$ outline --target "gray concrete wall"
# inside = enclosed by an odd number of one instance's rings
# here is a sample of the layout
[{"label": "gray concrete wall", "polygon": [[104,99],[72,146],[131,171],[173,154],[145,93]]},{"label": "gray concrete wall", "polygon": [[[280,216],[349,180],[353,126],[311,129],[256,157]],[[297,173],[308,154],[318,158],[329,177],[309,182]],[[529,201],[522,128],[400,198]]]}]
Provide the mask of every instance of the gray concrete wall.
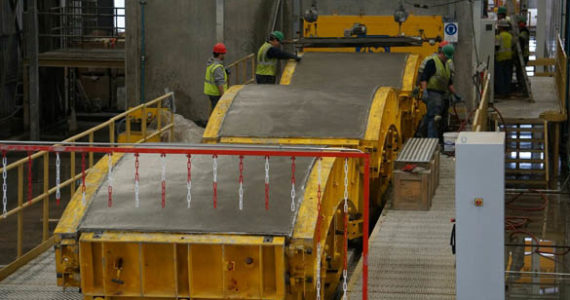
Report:
[{"label": "gray concrete wall", "polygon": [[[216,40],[216,1],[208,0],[147,0],[145,7],[146,66],[145,99],[149,100],[162,94],[166,87],[176,92],[178,111],[191,120],[205,120],[209,112],[209,102],[202,93],[205,64],[211,53],[211,49]],[[229,51],[226,59],[228,63],[256,50],[264,40],[274,0],[224,0],[224,39]],[[455,60],[457,71],[457,88],[472,106],[471,93],[472,53],[471,13],[467,2],[424,9],[406,5],[406,9],[412,14],[421,15],[441,15],[446,18],[458,20],[460,31],[458,48]],[[140,95],[140,70],[141,24],[139,0],[127,0],[127,95],[130,106],[139,103]],[[350,14],[391,15],[398,5],[398,1],[386,0],[319,0],[318,7],[321,14]],[[284,0],[284,26],[279,26],[289,38],[293,35],[293,0]],[[442,3],[438,0],[420,1],[426,5]],[[302,0],[304,9],[311,4],[312,0]]]},{"label": "gray concrete wall", "polygon": [[[165,87],[175,91],[178,112],[193,120],[206,120],[209,114],[209,101],[203,93],[203,84],[206,62],[211,55],[213,45],[217,42],[216,37],[216,1],[208,0],[147,0],[145,7],[145,31],[146,61],[145,100],[149,100],[163,94]],[[224,4],[224,42],[228,49],[226,64],[257,50],[265,38],[267,25],[273,2],[266,0],[226,0]],[[140,99],[141,13],[139,0],[126,0],[127,12],[127,94],[129,105],[138,104]]]}]

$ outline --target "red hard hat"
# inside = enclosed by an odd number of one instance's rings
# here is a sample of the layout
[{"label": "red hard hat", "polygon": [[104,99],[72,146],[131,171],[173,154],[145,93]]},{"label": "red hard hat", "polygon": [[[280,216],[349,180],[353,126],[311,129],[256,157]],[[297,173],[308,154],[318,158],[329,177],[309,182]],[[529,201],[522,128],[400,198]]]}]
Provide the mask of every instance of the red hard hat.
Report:
[{"label": "red hard hat", "polygon": [[218,43],[214,45],[213,52],[216,53],[225,54],[227,51],[226,46],[222,43]]},{"label": "red hard hat", "polygon": [[442,41],[441,43],[440,41],[439,48],[443,48],[445,46],[449,44],[449,42],[447,41]]}]

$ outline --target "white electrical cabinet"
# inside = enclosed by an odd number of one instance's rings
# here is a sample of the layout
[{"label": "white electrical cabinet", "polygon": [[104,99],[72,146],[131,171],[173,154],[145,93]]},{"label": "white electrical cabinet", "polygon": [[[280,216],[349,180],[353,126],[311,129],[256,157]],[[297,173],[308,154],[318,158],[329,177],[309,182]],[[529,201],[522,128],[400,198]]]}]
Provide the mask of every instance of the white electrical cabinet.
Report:
[{"label": "white electrical cabinet", "polygon": [[461,132],[456,142],[455,198],[456,212],[456,291],[458,300],[478,299],[501,300],[505,299],[504,264],[504,179],[505,132]]}]

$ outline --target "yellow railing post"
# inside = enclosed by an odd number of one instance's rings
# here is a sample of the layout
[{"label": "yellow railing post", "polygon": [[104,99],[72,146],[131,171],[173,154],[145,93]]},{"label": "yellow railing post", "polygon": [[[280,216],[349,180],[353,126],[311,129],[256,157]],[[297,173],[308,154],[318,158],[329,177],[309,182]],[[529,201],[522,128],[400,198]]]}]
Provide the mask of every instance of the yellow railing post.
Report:
[{"label": "yellow railing post", "polygon": [[113,120],[109,125],[109,143],[115,143],[115,123]]},{"label": "yellow railing post", "polygon": [[45,152],[43,160],[44,164],[43,165],[43,191],[44,195],[43,204],[43,228],[42,241],[44,242],[49,239],[49,152]]},{"label": "yellow railing post", "polygon": [[76,188],[76,183],[74,177],[75,179],[76,171],[76,165],[75,167],[76,161],[75,152],[71,152],[70,155],[70,178],[72,179],[71,183],[70,192],[70,199],[72,198],[75,192]]},{"label": "yellow railing post", "polygon": [[161,127],[162,115],[161,111],[162,107],[162,101],[161,101],[157,103],[157,130],[160,131],[161,131]]},{"label": "yellow railing post", "polygon": [[146,108],[146,104],[143,104],[141,118],[141,126],[142,138],[142,142],[144,142],[146,141],[147,133],[147,128],[146,123],[147,119]]},{"label": "yellow railing post", "polygon": [[126,129],[127,142],[130,143],[131,139],[131,124],[130,119],[131,119],[129,115],[128,115],[125,117],[126,121]]},{"label": "yellow railing post", "polygon": [[242,63],[243,67],[243,74],[244,82],[245,82],[249,81],[246,79],[248,78],[247,75],[247,64],[248,60],[244,60],[243,65]]},{"label": "yellow railing post", "polygon": [[[23,253],[23,221],[24,223],[23,214],[23,210],[19,210],[17,216],[17,258],[21,257]],[[17,190],[18,198],[18,207],[23,207],[24,191],[24,174],[23,163],[18,166],[18,192]]]},{"label": "yellow railing post", "polygon": [[170,132],[168,140],[171,143],[174,138],[174,109],[175,105],[174,101],[175,101],[174,95],[171,95],[170,100],[171,100],[170,119],[170,126],[171,124]]},{"label": "yellow railing post", "polygon": [[[94,156],[93,152],[89,152],[89,168],[93,167],[94,161]],[[91,147],[93,146],[94,138],[94,133],[93,131],[89,133],[89,147]]]}]

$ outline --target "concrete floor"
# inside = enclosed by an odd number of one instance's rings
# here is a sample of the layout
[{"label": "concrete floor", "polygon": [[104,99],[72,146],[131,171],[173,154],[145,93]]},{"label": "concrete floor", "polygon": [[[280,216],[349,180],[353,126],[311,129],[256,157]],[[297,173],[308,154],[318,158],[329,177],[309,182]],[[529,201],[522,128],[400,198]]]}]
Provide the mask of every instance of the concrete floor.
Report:
[{"label": "concrete floor", "polygon": [[556,86],[554,77],[529,77],[533,94],[534,102],[530,102],[526,99],[512,99],[496,100],[494,105],[502,114],[504,118],[514,118],[539,119],[541,113],[547,111],[559,111],[560,107],[556,90]]}]

